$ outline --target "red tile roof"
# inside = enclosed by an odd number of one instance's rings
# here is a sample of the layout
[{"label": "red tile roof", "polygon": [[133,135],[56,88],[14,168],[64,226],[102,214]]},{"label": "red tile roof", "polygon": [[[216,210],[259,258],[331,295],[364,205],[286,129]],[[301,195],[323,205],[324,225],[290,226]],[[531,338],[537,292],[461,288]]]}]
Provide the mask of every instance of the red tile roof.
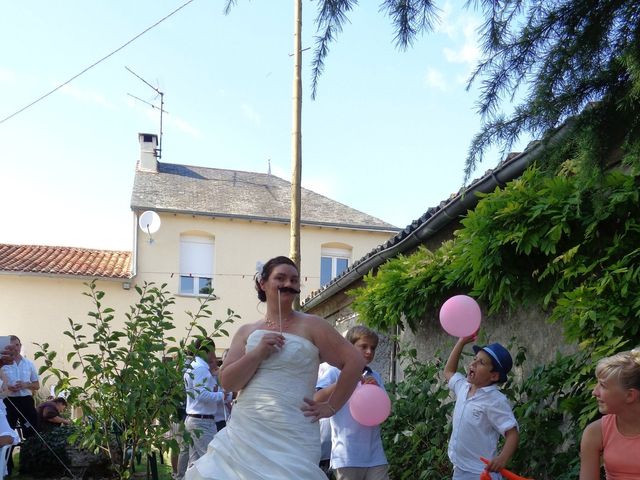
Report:
[{"label": "red tile roof", "polygon": [[131,263],[132,253],[127,251],[118,251],[98,250],[70,247],[63,247],[32,245],[18,245],[0,244],[0,272],[15,272],[81,276],[131,279]]}]

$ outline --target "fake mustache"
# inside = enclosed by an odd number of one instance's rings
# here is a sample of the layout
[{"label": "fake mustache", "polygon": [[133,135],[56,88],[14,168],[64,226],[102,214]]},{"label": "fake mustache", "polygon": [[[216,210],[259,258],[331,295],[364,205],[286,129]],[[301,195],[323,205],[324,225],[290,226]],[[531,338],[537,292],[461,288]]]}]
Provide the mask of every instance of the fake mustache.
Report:
[{"label": "fake mustache", "polygon": [[284,293],[299,294],[300,292],[300,290],[295,289],[291,287],[278,287],[278,289],[279,291]]}]

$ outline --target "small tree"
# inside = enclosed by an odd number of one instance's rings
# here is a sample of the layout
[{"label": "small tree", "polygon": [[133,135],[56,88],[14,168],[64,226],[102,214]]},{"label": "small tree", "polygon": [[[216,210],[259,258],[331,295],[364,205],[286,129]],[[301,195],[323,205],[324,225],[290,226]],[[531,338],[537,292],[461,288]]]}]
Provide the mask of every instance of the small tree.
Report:
[{"label": "small tree", "polygon": [[[35,353],[35,358],[42,358],[45,364],[39,371],[57,379],[57,390],[68,392],[68,402],[82,409],[83,417],[70,441],[95,452],[103,452],[108,456],[115,474],[120,478],[128,478],[133,468],[133,461],[138,454],[147,455],[154,450],[177,446],[176,440],[167,439],[164,435],[185,397],[183,374],[193,340],[198,337],[217,337],[229,334],[223,327],[240,317],[227,309],[227,319],[213,321],[211,333],[199,323],[212,316],[209,305],[214,298],[212,294],[202,300],[196,313],[186,312],[190,320],[184,336],[180,341],[167,333],[175,328],[171,307],[175,302],[164,284],[158,288],[152,283],[146,283],[141,287],[135,286],[140,298],[129,310],[122,330],[116,329],[114,309],[103,306],[104,292],[97,289],[95,282],[90,282],[84,295],[91,297],[96,309],[88,314],[91,320],[84,324],[69,319],[70,330],[63,332],[73,340],[73,351],[67,355],[67,362],[72,362],[72,369],[82,371],[81,378],[73,376],[69,371],[55,366],[54,361],[57,355],[46,342],[39,346],[42,351]],[[93,333],[85,334],[85,327],[90,327]]]}]

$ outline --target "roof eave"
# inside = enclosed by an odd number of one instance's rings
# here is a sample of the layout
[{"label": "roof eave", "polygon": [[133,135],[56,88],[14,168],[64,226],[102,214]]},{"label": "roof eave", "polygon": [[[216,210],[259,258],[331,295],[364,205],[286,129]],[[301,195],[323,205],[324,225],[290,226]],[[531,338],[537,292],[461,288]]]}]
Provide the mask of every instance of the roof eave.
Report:
[{"label": "roof eave", "polygon": [[521,153],[506,161],[456,195],[452,197],[437,211],[409,233],[406,237],[394,244],[392,239],[388,241],[391,245],[372,254],[359,263],[354,263],[353,267],[345,272],[342,276],[336,278],[317,294],[304,302],[301,307],[303,311],[308,311],[320,305],[337,293],[345,289],[360,279],[370,271],[380,266],[387,260],[400,253],[416,248],[451,222],[478,203],[477,193],[488,193],[514,179],[520,176],[529,165],[540,156],[548,144],[557,142],[570,129],[572,122],[568,121],[559,128],[546,143],[538,142],[532,148]]},{"label": "roof eave", "polygon": [[[131,205],[131,209],[135,212],[137,211],[152,210],[158,213],[165,213],[187,215],[194,215],[212,218],[220,218],[270,223],[289,224],[291,219],[282,217],[272,217],[234,214],[196,211],[161,208],[151,206]],[[308,226],[315,226],[319,227],[368,231],[386,233],[397,233],[402,229],[391,226],[378,226],[351,224],[341,224],[329,222],[312,221],[301,219],[301,225]]]}]

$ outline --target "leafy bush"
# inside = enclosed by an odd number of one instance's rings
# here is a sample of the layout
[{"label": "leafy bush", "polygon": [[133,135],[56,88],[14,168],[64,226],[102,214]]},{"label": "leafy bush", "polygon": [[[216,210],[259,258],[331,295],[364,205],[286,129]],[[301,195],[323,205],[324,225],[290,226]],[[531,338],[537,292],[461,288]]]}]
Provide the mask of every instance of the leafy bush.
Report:
[{"label": "leafy bush", "polygon": [[[53,363],[57,355],[45,342],[34,358],[43,358],[44,366],[39,370],[57,379],[57,391],[68,391],[68,400],[71,405],[81,408],[83,415],[69,441],[76,442],[80,447],[107,455],[116,475],[122,478],[129,478],[133,465],[133,459],[140,454],[145,456],[156,450],[165,450],[169,447],[177,448],[177,440],[164,437],[185,396],[183,376],[194,338],[215,337],[228,334],[223,327],[239,317],[228,309],[226,319],[213,321],[211,333],[200,324],[211,316],[209,306],[212,296],[200,301],[200,307],[195,313],[185,312],[191,320],[184,335],[179,341],[168,333],[175,328],[170,308],[176,301],[166,290],[166,285],[156,287],[152,282],[136,288],[140,298],[135,305],[129,307],[123,329],[116,329],[114,309],[103,306],[104,292],[98,290],[93,281],[85,294],[91,298],[96,310],[89,313],[90,321],[78,324],[69,318],[70,330],[63,332],[73,341],[73,351],[67,355],[66,362],[72,362],[72,370],[81,370],[79,379]],[[86,327],[91,328],[91,334],[84,333]]]},{"label": "leafy bush", "polygon": [[439,359],[423,365],[416,360],[416,350],[410,350],[400,354],[406,365],[404,371],[405,379],[397,384],[391,383],[387,386],[392,398],[392,414],[382,425],[382,437],[386,455],[390,465],[390,477],[397,480],[443,480],[451,477],[451,467],[447,454],[447,445],[451,429],[449,420],[453,409],[453,403],[447,400],[449,396],[448,387],[439,380],[439,373],[444,365]]},{"label": "leafy bush", "polygon": [[[588,128],[549,153],[554,161],[542,168],[533,165],[518,179],[482,197],[473,211],[469,211],[456,235],[433,252],[423,247],[410,255],[399,255],[365,277],[363,287],[354,290],[352,306],[366,324],[381,331],[392,331],[395,327],[417,329],[422,318],[438,310],[444,299],[456,293],[468,293],[482,300],[492,312],[532,306],[548,311],[549,320],[561,323],[567,341],[579,344],[579,352],[537,367],[521,384],[506,384],[504,390],[512,401],[521,429],[521,445],[510,464],[517,473],[539,479],[576,479],[579,466],[579,439],[586,424],[599,416],[591,395],[595,363],[601,358],[640,344],[640,159],[638,142],[629,138],[621,155],[629,168],[624,172],[617,170],[598,172],[582,158],[589,149],[606,148],[590,141]],[[403,392],[394,405],[394,415],[385,427],[385,442],[396,478],[443,478],[440,464],[446,456],[448,426],[442,423],[448,404],[437,404],[441,391],[436,379],[438,372],[431,363],[422,366],[412,363],[398,389]],[[525,360],[525,350],[519,349],[520,363]]]}]

